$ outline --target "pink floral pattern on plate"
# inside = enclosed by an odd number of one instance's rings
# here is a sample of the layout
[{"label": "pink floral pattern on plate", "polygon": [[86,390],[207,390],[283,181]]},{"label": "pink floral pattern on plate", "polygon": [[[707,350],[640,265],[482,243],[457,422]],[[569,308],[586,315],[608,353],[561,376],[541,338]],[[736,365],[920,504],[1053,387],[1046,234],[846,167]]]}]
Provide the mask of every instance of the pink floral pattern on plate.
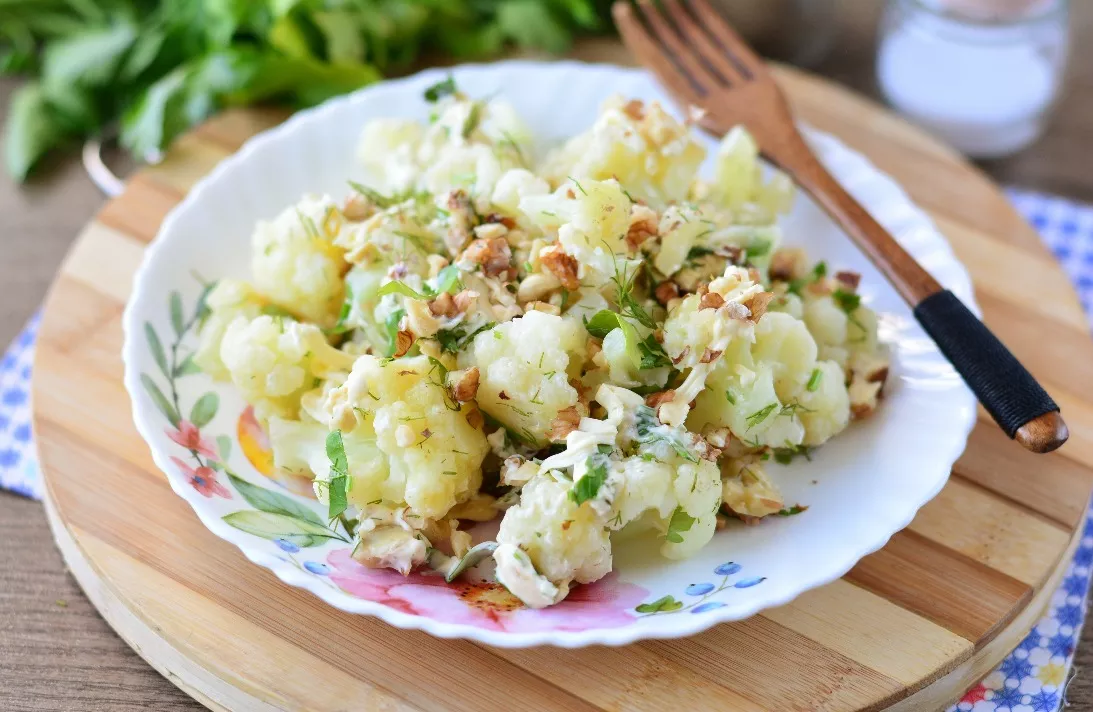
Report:
[{"label": "pink floral pattern on plate", "polygon": [[620,581],[614,572],[595,583],[576,587],[562,603],[546,609],[529,609],[500,584],[487,581],[445,583],[441,576],[416,573],[407,576],[385,569],[369,569],[352,559],[347,549],[331,551],[327,558],[330,579],[344,591],[356,597],[386,605],[400,611],[448,623],[468,625],[489,630],[508,632],[573,631],[626,626],[634,620],[636,607],[647,597],[648,591],[640,586]]}]

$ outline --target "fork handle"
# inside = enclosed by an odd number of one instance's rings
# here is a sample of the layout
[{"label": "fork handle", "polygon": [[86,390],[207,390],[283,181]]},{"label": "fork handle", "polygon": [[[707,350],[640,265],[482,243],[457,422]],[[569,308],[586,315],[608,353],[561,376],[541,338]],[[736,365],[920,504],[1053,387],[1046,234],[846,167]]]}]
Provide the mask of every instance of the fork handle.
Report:
[{"label": "fork handle", "polygon": [[785,156],[770,156],[771,160],[792,176],[850,236],[911,306],[916,318],[972,390],[988,412],[1009,437],[1033,452],[1044,453],[1057,449],[1068,439],[1068,430],[1057,405],[1036,380],[1008,349],[954,294],[944,288],[842,187],[804,144],[802,138],[800,146]]}]

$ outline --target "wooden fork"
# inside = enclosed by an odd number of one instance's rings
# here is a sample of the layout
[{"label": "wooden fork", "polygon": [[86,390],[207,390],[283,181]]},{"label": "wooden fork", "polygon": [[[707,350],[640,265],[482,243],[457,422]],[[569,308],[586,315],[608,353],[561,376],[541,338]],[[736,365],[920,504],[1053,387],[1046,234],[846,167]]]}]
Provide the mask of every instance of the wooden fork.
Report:
[{"label": "wooden fork", "polygon": [[792,177],[836,221],[912,307],[915,316],[1006,434],[1033,452],[1047,453],[1063,445],[1069,433],[1055,402],[999,340],[948,290],[944,289],[824,168],[799,133],[785,98],[763,62],[705,0],[661,0],[659,8],[647,0],[615,0],[612,15],[626,44],[642,63],[653,71],[681,104],[706,110],[701,125],[717,134],[742,123],[755,138],[764,157]]}]

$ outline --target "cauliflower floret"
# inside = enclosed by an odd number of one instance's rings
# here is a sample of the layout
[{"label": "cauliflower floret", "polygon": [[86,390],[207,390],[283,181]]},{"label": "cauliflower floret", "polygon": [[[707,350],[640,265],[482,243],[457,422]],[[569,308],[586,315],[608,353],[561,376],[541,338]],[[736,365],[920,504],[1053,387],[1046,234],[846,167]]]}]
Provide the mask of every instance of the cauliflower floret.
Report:
[{"label": "cauliflower floret", "polygon": [[755,342],[752,348],[752,355],[755,361],[769,364],[773,373],[775,388],[780,400],[788,403],[808,381],[816,364],[817,346],[805,324],[787,314],[774,312],[764,315],[755,328]]},{"label": "cauliflower floret", "polygon": [[303,394],[321,385],[322,380],[340,372],[344,373],[352,368],[354,357],[329,346],[320,330],[313,325],[300,323],[286,318],[262,315],[250,320],[238,316],[226,329],[220,346],[220,357],[234,384],[254,407],[256,416],[262,421],[274,416],[293,419],[297,416]]},{"label": "cauliflower floret", "polygon": [[755,364],[754,369],[732,364],[726,361],[714,368],[707,382],[707,388],[697,396],[694,407],[687,420],[688,427],[695,430],[728,427],[734,435],[753,448],[795,446],[801,443],[805,432],[799,417],[804,409],[798,404],[784,404],[777,396],[771,366],[766,363]]},{"label": "cauliflower floret", "polygon": [[844,383],[844,374],[838,364],[832,361],[819,361],[810,375],[805,388],[799,390],[796,395],[796,399],[800,406],[798,416],[805,430],[804,444],[810,446],[820,445],[846,428],[849,421],[850,403],[848,391]]},{"label": "cauliflower floret", "polygon": [[665,275],[670,276],[680,270],[686,260],[691,249],[698,244],[700,236],[711,231],[711,224],[702,218],[700,213],[691,206],[673,206],[666,209],[661,216],[658,231],[661,236],[659,251],[654,259],[654,266]]},{"label": "cauliflower floret", "polygon": [[[792,204],[794,188],[791,179],[779,172],[775,172],[770,182],[764,186],[762,182],[758,146],[748,131],[742,126],[736,126],[725,135],[719,145],[716,157],[713,182],[709,186],[713,197],[740,214],[762,222],[770,222],[780,213],[788,211]],[[748,207],[753,214],[748,215]]]},{"label": "cauliflower floret", "polygon": [[368,172],[374,184],[381,188],[381,192],[387,191],[398,193],[405,191],[413,185],[417,172],[414,156],[423,135],[423,129],[420,123],[410,120],[386,118],[369,121],[363,129],[357,148],[357,159]]},{"label": "cauliflower floret", "polygon": [[664,349],[679,369],[691,368],[684,382],[675,391],[671,400],[660,406],[659,416],[662,421],[671,425],[681,425],[688,415],[689,404],[702,393],[707,378],[728,348],[736,341],[750,342],[754,340],[755,324],[750,320],[751,312],[743,303],[764,291],[762,286],[751,281],[745,269],[729,266],[723,276],[711,282],[708,293],[703,295],[689,295],[671,312],[664,326]]},{"label": "cauliflower floret", "polygon": [[547,435],[560,411],[575,405],[579,394],[569,383],[569,379],[578,375],[583,360],[587,335],[579,324],[571,320],[537,311],[531,311],[520,317],[477,335],[469,349],[460,354],[460,367],[477,366],[481,375],[476,402],[482,410],[503,424],[511,432],[530,442],[542,445],[548,441]]},{"label": "cauliflower floret", "polygon": [[545,180],[524,169],[512,169],[502,174],[496,183],[491,198],[491,202],[506,213],[520,216],[525,223],[525,227],[532,224],[532,218],[523,214],[521,210],[521,200],[535,196],[547,196],[550,192],[550,186]]},{"label": "cauliflower floret", "polygon": [[352,484],[350,491],[351,500],[359,504],[378,499],[390,502],[405,502],[415,514],[425,518],[440,519],[457,503],[467,500],[481,485],[481,463],[489,449],[484,433],[469,423],[467,415],[474,407],[454,401],[447,390],[440,367],[425,356],[388,360],[366,355],[358,358],[344,384],[330,393],[324,408],[331,428],[340,427],[347,442],[356,438],[372,438],[386,460],[378,465],[348,461]]},{"label": "cauliflower floret", "polygon": [[684,125],[668,115],[658,102],[625,101],[616,95],[606,101],[594,125],[587,131],[574,137],[548,159],[543,169],[557,185],[567,176],[604,180],[614,177],[635,196],[657,205],[686,199],[691,181],[705,157],[705,151]]},{"label": "cauliflower floret", "polygon": [[345,219],[331,197],[306,195],[295,205],[286,209],[273,220],[259,222],[252,237],[252,271],[255,287],[281,307],[300,317],[324,326],[330,326],[334,323],[344,297],[343,276],[348,267],[343,258],[343,250],[334,243],[345,228]]},{"label": "cauliflower floret", "polygon": [[682,559],[693,555],[710,541],[716,529],[716,514],[721,501],[721,484],[720,473],[715,463],[703,458],[692,463],[672,452],[664,461],[641,456],[633,456],[614,464],[619,482],[614,502],[615,514],[609,524],[614,530],[640,519],[643,524],[651,524],[666,535],[659,552],[668,559]]},{"label": "cauliflower floret", "polygon": [[200,341],[193,358],[194,363],[212,378],[219,380],[227,380],[230,376],[220,357],[221,342],[228,327],[237,317],[252,319],[258,316],[267,304],[267,300],[246,282],[230,279],[221,279],[207,295],[206,304],[209,312],[200,332]]},{"label": "cauliflower floret", "polygon": [[[493,555],[497,563],[497,579],[529,606],[541,607],[563,600],[572,583],[592,583],[610,572],[612,559],[608,532],[601,518],[592,507],[578,505],[569,495],[571,484],[548,472],[534,478],[522,488],[519,504],[507,510],[502,520],[497,540],[500,545]],[[521,553],[527,556],[536,573],[550,583],[554,591],[530,577],[523,562],[512,560]]]}]

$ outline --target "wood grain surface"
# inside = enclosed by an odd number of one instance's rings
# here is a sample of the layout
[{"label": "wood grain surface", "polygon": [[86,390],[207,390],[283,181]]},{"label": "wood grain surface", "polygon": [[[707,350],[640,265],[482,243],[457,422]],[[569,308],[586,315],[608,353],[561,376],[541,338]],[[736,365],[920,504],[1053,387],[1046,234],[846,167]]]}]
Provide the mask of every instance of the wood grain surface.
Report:
[{"label": "wood grain surface", "polygon": [[[35,428],[59,544],[75,574],[105,617],[154,666],[211,708],[340,709],[348,699],[394,709],[507,709],[514,701],[529,709],[663,709],[680,701],[745,710],[862,710],[935,708],[954,696],[1007,653],[1039,613],[1070,552],[1083,510],[1050,498],[1026,502],[1019,487],[1031,475],[1049,492],[1068,486],[1084,502],[1093,486],[1093,397],[1059,364],[1029,362],[1075,421],[1074,445],[1057,454],[1035,457],[1006,442],[984,415],[952,481],[909,527],[831,586],[807,593],[787,606],[683,640],[645,642],[623,648],[501,650],[394,629],[371,618],[343,614],[248,563],[235,548],[215,539],[171,491],[130,423],[128,398],[120,384],[121,311],[144,245],[153,238],[164,215],[197,179],[254,133],[282,119],[278,111],[225,112],[177,142],[162,164],[143,170],[130,181],[125,194],[107,204],[71,251],[49,296],[39,341],[34,382]],[[960,227],[953,243],[977,282],[989,285],[1032,268],[1050,284],[1062,279],[1052,259],[994,186],[952,153],[851,92],[785,69],[778,74],[800,117],[864,150],[931,212]],[[1059,288],[1054,312],[1027,319],[1011,341],[1027,357],[1038,343],[1074,331],[1072,358],[1093,360],[1074,294]],[[1017,294],[1000,291],[994,301],[984,300],[986,322],[999,325],[1024,309]],[[616,43],[586,46],[589,58],[622,60]],[[979,261],[976,247],[986,247],[992,259]],[[947,191],[936,190],[937,175],[946,176]],[[442,684],[422,684],[439,673]]]},{"label": "wood grain surface", "polygon": [[[0,710],[191,710],[200,707],[146,664],[102,621],[64,570],[38,504],[0,492],[0,566],[5,573],[0,579]],[[9,341],[40,301],[63,252],[102,201],[76,163],[56,163],[33,184],[22,190],[0,179],[0,276],[6,297],[0,301],[0,344]],[[1093,122],[1093,21],[1093,3],[1073,3],[1075,48],[1067,90],[1046,136],[1039,143],[1015,157],[982,165],[996,180],[1089,200],[1093,199],[1093,179],[1087,160]],[[874,94],[872,70],[876,5],[873,0],[847,1],[855,10],[843,15],[842,37],[835,53],[819,71],[867,94]],[[1069,461],[1057,463],[1052,488],[1015,472],[1006,486],[1007,497],[1023,502],[1061,523],[1075,520],[1083,506],[1084,466]],[[987,454],[975,462],[960,462],[961,478],[974,485],[990,478],[1009,457],[1000,432],[979,428],[972,436]],[[1093,631],[1087,627],[1076,661],[1078,673],[1067,693],[1075,710],[1093,708]],[[941,230],[986,258],[978,235],[964,233],[957,222],[940,219]],[[1072,331],[1050,346],[1056,356],[1073,363],[1071,346],[1085,335]],[[980,300],[997,299],[1007,286],[1002,272],[996,282],[977,282]],[[0,81],[0,108],[5,108],[13,82]],[[1050,310],[1059,281],[1049,286],[1043,304]],[[1079,327],[1085,323],[1081,314],[1055,315]],[[1093,383],[1093,363],[1078,375],[1084,383]],[[882,640],[874,646],[879,656],[891,647]],[[1036,319],[1035,309],[1022,320]]]}]

